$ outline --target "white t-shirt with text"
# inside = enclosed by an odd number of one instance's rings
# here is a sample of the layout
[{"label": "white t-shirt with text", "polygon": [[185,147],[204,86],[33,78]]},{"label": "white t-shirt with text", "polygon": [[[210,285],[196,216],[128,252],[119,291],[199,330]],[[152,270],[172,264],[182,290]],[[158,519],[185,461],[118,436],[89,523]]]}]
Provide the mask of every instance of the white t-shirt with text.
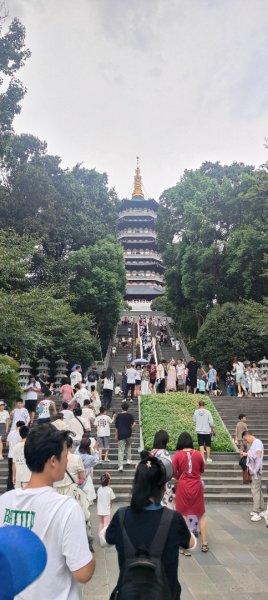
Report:
[{"label": "white t-shirt with text", "polygon": [[81,508],[75,500],[67,496],[61,495],[50,487],[43,487],[32,489],[21,489],[13,490],[4,494],[0,498],[0,526],[11,525],[17,525],[26,527],[38,535],[46,547],[48,559],[46,567],[40,578],[15,597],[15,600],[79,600],[80,596],[78,585],[72,577],[71,572],[80,569],[92,560],[92,555],[89,549],[85,526],[85,519]]},{"label": "white t-shirt with text", "polygon": [[25,483],[29,481],[31,476],[31,473],[26,464],[24,453],[25,439],[24,441],[20,441],[14,446],[13,455],[13,463],[15,463],[16,471],[15,479],[17,480],[15,485],[20,487],[21,483]]},{"label": "white t-shirt with text", "polygon": [[0,411],[0,424],[5,424],[6,422],[9,418],[9,412],[6,410],[2,410],[4,411]]},{"label": "white t-shirt with text", "polygon": [[101,414],[96,417],[94,424],[97,428],[97,437],[103,437],[110,436],[110,424],[112,423],[112,419],[107,415],[103,414]]},{"label": "white t-shirt with text", "polygon": [[13,458],[14,449],[16,445],[17,444],[21,441],[21,437],[20,436],[19,431],[15,430],[16,431],[10,431],[7,437],[8,447],[8,458]]}]

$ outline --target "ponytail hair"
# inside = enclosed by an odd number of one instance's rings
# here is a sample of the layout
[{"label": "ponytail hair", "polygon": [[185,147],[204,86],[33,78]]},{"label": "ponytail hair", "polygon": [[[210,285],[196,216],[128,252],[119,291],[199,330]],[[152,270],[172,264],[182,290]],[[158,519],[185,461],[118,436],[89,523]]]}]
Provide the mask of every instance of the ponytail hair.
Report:
[{"label": "ponytail hair", "polygon": [[163,496],[165,480],[163,473],[163,467],[158,459],[149,455],[146,457],[146,450],[143,453],[143,458],[138,465],[135,474],[131,502],[131,508],[135,511],[140,511],[150,504],[151,498],[157,503],[159,503]]}]

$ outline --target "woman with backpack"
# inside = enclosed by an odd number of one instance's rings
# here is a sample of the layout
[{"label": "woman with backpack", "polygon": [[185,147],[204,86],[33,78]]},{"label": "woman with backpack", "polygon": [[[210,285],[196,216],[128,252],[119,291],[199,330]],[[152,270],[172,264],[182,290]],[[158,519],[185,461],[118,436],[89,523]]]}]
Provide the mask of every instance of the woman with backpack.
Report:
[{"label": "woman with backpack", "polygon": [[122,600],[134,599],[141,600],[179,600],[181,589],[177,576],[180,545],[186,549],[196,547],[196,540],[189,530],[182,516],[161,505],[167,482],[173,476],[170,461],[160,460],[149,455],[141,460],[136,469],[131,503],[128,507],[119,509],[114,515],[110,524],[100,535],[102,545],[115,545],[117,551],[120,571],[117,585],[109,600],[114,600],[118,597]]}]

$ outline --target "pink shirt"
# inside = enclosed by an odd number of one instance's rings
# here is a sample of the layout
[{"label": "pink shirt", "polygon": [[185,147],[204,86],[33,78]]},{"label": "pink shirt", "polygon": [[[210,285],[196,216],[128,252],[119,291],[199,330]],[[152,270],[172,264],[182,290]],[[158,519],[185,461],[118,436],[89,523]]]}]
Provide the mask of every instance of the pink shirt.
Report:
[{"label": "pink shirt", "polygon": [[62,402],[68,402],[68,403],[72,401],[72,386],[69,384],[64,384],[60,389],[60,391],[62,395]]}]

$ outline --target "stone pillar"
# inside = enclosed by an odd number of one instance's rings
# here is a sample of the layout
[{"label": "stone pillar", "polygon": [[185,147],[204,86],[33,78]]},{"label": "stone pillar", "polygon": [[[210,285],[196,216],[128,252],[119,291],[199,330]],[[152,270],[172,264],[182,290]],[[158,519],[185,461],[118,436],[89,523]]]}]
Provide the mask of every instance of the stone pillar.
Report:
[{"label": "stone pillar", "polygon": [[49,376],[50,366],[49,368],[50,361],[44,357],[43,357],[37,361],[38,366],[37,369],[37,377],[39,377],[43,371],[47,371],[48,373],[48,378],[49,380]]},{"label": "stone pillar", "polygon": [[59,388],[61,384],[61,380],[62,378],[67,376],[68,374],[68,362],[62,358],[55,362],[56,367],[55,378],[55,389],[59,389]]},{"label": "stone pillar", "polygon": [[20,364],[20,368],[18,377],[18,381],[20,386],[24,391],[26,389],[31,373],[31,362],[27,359],[26,358],[21,360]]},{"label": "stone pillar", "polygon": [[268,396],[268,360],[264,357],[263,359],[258,362],[259,367],[261,371],[263,395]]}]

